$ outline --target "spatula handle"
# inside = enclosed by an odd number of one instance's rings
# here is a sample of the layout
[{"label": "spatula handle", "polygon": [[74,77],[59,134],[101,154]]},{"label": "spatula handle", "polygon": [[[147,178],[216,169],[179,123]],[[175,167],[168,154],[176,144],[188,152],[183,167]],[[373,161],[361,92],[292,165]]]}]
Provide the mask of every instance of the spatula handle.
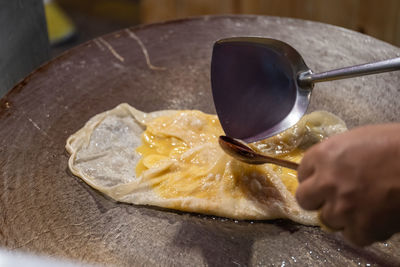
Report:
[{"label": "spatula handle", "polygon": [[315,83],[320,82],[336,80],[342,79],[373,74],[398,70],[400,70],[400,57],[390,59],[376,62],[375,62],[353,66],[337,69],[319,73],[313,73],[310,71],[299,74],[298,80],[299,84],[309,86]]}]

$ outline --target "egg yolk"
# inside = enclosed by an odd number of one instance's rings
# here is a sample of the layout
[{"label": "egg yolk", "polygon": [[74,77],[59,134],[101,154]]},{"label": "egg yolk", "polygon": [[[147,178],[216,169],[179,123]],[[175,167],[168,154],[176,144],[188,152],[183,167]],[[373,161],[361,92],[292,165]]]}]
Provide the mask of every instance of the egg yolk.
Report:
[{"label": "egg yolk", "polygon": [[[199,198],[216,199],[222,194],[228,193],[234,198],[240,198],[252,191],[257,192],[258,188],[271,186],[266,178],[266,173],[259,166],[242,163],[235,160],[223,152],[218,143],[218,137],[224,133],[216,115],[210,115],[199,111],[192,110],[188,111],[180,111],[173,115],[159,117],[146,124],[147,128],[142,135],[142,145],[136,149],[142,157],[136,167],[137,177],[144,175],[149,181],[154,191],[164,198],[171,198],[191,196]],[[296,171],[274,165],[271,165],[274,172],[278,174],[285,186],[293,195],[298,185]],[[297,162],[301,160],[304,152],[296,148],[294,151],[278,157]]]}]

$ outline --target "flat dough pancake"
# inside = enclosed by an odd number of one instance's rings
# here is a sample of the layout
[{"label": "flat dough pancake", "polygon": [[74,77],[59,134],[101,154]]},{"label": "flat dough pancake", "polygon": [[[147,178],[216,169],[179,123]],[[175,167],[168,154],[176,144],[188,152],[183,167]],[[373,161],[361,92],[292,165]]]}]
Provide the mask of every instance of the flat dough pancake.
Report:
[{"label": "flat dough pancake", "polygon": [[[216,136],[201,143],[200,138],[190,141],[188,133],[195,127],[200,127],[196,120],[200,120],[205,116],[211,116],[198,111],[189,111],[185,112],[172,110],[144,113],[126,104],[121,104],[115,108],[97,115],[90,119],[84,127],[68,138],[66,148],[70,155],[69,168],[73,174],[83,179],[86,183],[117,201],[135,204],[151,205],[178,210],[208,214],[237,219],[262,220],[285,218],[307,225],[320,225],[316,212],[308,212],[299,207],[293,195],[280,177],[276,166],[268,164],[254,166],[239,162],[225,154],[219,147]],[[287,145],[277,154],[283,155],[300,146],[306,146],[325,137],[346,130],[345,123],[332,114],[323,112],[301,121],[297,129],[293,128],[286,133],[263,142],[253,144],[255,148],[266,153],[271,152],[271,143],[278,145]],[[160,160],[137,176],[135,169],[143,157],[135,150],[142,145],[142,135],[147,127],[156,127],[157,118],[173,119],[182,130],[182,134],[172,131],[159,134],[164,135],[180,135],[175,137],[188,144],[188,149],[174,158]],[[189,163],[194,163],[197,170],[207,170],[193,176],[185,176],[192,167]],[[297,140],[291,145],[292,138]],[[183,118],[185,123],[176,118]]]}]

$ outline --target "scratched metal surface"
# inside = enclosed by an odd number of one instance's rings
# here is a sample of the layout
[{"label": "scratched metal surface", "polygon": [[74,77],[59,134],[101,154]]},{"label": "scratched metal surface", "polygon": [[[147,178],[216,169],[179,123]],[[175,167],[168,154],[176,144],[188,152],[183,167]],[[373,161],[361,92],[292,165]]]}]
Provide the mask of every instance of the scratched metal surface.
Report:
[{"label": "scratched metal surface", "polygon": [[[326,233],[315,227],[307,227],[285,221],[241,222],[148,207],[115,203],[70,174],[67,169],[68,156],[64,149],[66,138],[81,127],[91,116],[125,102],[145,111],[164,109],[199,109],[209,112],[214,112],[210,90],[209,73],[211,49],[214,41],[223,37],[249,35],[282,39],[297,48],[313,70],[318,71],[352,64],[398,56],[400,52],[398,48],[364,35],[332,26],[304,21],[280,18],[251,16],[224,16],[220,17],[205,17],[126,29],[96,39],[71,50],[43,66],[30,75],[1,100],[0,127],[0,243],[2,247],[88,262],[122,266],[143,265],[188,265],[193,266],[212,265],[332,265],[347,266],[368,265],[400,266],[400,238],[396,236],[386,243],[379,243],[364,249],[355,248],[343,242],[340,236]],[[388,73],[380,75],[316,85],[310,109],[327,109],[344,118],[351,127],[362,124],[398,120],[400,113],[399,91],[400,73]]]}]

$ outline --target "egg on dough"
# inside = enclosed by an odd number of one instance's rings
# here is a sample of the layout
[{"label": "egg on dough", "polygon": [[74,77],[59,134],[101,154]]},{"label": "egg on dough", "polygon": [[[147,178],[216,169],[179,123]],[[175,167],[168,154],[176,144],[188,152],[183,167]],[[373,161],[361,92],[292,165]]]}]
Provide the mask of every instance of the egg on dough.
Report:
[{"label": "egg on dough", "polygon": [[[66,148],[70,155],[69,168],[73,174],[79,177],[92,187],[118,201],[135,204],[150,205],[177,210],[221,216],[229,218],[251,220],[288,219],[307,225],[320,225],[316,212],[305,211],[299,207],[294,197],[297,185],[296,171],[270,164],[251,165],[237,161],[222,151],[218,143],[218,137],[224,133],[216,115],[206,114],[197,110],[167,110],[148,113],[142,112],[127,104],[121,104],[115,108],[97,115],[90,119],[84,127],[68,138]],[[251,144],[252,148],[266,154],[294,161],[299,163],[306,148],[327,137],[347,130],[344,122],[333,114],[323,111],[318,111],[305,116],[298,124],[286,131],[271,138]]]}]

